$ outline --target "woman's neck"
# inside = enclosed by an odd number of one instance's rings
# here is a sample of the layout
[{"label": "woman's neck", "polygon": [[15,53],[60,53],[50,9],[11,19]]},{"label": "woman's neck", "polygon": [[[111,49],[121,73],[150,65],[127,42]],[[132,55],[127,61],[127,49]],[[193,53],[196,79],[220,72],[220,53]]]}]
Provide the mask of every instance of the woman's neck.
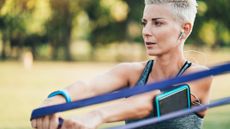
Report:
[{"label": "woman's neck", "polygon": [[166,79],[171,77],[175,77],[181,68],[184,64],[186,60],[185,59],[183,53],[184,52],[180,50],[178,51],[179,50],[175,51],[169,52],[163,55],[159,56],[157,56],[154,62],[153,69],[150,75],[154,78],[155,81],[159,81],[163,79]]}]

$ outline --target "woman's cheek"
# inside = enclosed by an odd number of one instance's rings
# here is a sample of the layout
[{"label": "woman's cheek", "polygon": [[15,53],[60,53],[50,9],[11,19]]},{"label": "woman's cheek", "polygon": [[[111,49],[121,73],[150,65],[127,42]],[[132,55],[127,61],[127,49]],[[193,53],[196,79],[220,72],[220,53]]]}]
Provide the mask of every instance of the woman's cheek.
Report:
[{"label": "woman's cheek", "polygon": [[172,44],[174,46],[177,40],[177,37],[175,33],[177,31],[168,31],[170,32],[166,32],[163,34],[162,35],[160,38],[162,39],[162,41],[171,46]]}]

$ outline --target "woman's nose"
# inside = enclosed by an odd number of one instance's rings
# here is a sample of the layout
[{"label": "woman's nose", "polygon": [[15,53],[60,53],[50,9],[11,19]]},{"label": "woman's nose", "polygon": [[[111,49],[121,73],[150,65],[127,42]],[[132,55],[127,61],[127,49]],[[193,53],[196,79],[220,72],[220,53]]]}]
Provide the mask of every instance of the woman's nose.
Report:
[{"label": "woman's nose", "polygon": [[149,25],[147,24],[143,27],[142,34],[143,32],[143,36],[148,37],[152,35],[151,33],[151,29]]}]

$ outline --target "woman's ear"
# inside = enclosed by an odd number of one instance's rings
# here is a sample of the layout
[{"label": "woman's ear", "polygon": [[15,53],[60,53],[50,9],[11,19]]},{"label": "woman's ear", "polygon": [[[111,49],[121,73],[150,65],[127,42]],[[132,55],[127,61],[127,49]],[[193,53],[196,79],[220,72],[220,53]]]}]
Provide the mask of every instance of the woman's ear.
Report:
[{"label": "woman's ear", "polygon": [[[184,25],[183,23],[182,29],[183,27],[184,36],[185,36],[186,36],[186,38],[190,35],[191,31],[192,31],[192,27],[191,23],[185,23]],[[183,37],[184,39],[185,37]]]}]

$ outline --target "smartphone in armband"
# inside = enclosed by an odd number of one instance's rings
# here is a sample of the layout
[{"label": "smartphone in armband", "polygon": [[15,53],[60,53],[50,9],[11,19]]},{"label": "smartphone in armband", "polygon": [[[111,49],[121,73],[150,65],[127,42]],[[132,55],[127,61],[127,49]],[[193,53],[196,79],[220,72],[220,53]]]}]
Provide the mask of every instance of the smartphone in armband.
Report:
[{"label": "smartphone in armband", "polygon": [[184,85],[175,86],[175,88],[171,89],[160,94],[155,97],[154,102],[154,116],[160,117],[160,116],[168,113],[173,112],[184,109],[187,109],[191,107],[190,89],[188,84],[182,84]]}]

